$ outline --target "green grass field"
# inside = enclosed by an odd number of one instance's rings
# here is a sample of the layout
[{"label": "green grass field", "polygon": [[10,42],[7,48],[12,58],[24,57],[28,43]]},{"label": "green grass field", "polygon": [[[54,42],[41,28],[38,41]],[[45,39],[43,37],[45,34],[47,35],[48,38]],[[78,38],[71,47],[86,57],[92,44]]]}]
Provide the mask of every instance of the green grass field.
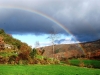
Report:
[{"label": "green grass field", "polygon": [[96,69],[84,68],[74,66],[62,65],[0,65],[0,75],[100,75],[100,69]]},{"label": "green grass field", "polygon": [[100,61],[96,60],[83,60],[73,59],[68,61],[72,64],[71,65],[79,66],[79,65],[82,61],[87,68],[90,64],[93,68],[99,68],[100,70]]}]

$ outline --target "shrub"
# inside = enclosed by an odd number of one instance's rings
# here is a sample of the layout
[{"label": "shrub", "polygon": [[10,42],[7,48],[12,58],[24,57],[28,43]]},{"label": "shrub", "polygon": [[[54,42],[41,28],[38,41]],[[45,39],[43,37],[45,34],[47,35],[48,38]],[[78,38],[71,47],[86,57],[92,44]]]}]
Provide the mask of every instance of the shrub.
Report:
[{"label": "shrub", "polygon": [[85,67],[85,66],[84,62],[80,62],[79,66],[81,67]]},{"label": "shrub", "polygon": [[93,68],[93,65],[89,64],[85,67],[92,68]]},{"label": "shrub", "polygon": [[67,58],[65,62],[65,63],[69,65],[71,64],[69,60]]},{"label": "shrub", "polygon": [[19,60],[18,64],[21,65],[23,64],[22,60]]},{"label": "shrub", "polygon": [[55,65],[56,64],[60,64],[60,61],[58,60],[54,60]]}]

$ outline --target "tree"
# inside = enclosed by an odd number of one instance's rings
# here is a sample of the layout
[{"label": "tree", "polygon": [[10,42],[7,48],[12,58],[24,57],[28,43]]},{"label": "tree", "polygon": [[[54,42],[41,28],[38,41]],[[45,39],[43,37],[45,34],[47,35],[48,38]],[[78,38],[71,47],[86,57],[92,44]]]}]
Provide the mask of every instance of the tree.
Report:
[{"label": "tree", "polygon": [[0,34],[4,33],[6,32],[2,29],[0,29]]},{"label": "tree", "polygon": [[33,49],[30,53],[31,58],[34,58],[36,56],[37,52],[37,51],[34,47]]},{"label": "tree", "polygon": [[36,40],[35,45],[36,48],[40,46],[40,44],[38,40],[37,42]]},{"label": "tree", "polygon": [[47,38],[48,40],[49,38],[52,44],[52,48],[53,58],[54,56],[55,52],[54,54],[55,50],[55,47],[54,49],[55,43],[55,41],[59,38],[58,34],[57,34],[54,32],[50,33],[50,34]]}]

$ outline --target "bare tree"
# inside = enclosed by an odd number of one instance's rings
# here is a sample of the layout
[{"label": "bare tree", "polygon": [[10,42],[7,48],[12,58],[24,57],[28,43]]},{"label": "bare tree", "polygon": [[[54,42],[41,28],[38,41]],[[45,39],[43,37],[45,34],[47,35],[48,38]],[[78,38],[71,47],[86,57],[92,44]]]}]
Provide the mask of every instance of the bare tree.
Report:
[{"label": "bare tree", "polygon": [[35,43],[35,47],[38,48],[40,45],[39,41],[36,41]]},{"label": "bare tree", "polygon": [[55,41],[59,38],[58,34],[57,34],[53,32],[51,33],[50,34],[47,39],[51,39],[50,40],[52,44],[52,48],[53,58],[54,56],[55,52],[54,54],[55,48],[54,49],[55,43]]}]

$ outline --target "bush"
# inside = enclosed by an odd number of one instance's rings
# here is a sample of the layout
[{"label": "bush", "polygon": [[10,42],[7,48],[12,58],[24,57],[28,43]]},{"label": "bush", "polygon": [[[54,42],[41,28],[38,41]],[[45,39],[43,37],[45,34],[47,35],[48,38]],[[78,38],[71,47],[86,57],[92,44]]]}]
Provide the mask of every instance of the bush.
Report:
[{"label": "bush", "polygon": [[69,60],[67,58],[65,62],[65,63],[69,65],[71,64]]},{"label": "bush", "polygon": [[79,66],[81,67],[85,67],[85,66],[84,62],[80,62]]},{"label": "bush", "polygon": [[56,64],[60,64],[60,61],[58,60],[54,60],[55,65]]},{"label": "bush", "polygon": [[93,68],[93,65],[90,64],[85,67],[92,68]]}]

